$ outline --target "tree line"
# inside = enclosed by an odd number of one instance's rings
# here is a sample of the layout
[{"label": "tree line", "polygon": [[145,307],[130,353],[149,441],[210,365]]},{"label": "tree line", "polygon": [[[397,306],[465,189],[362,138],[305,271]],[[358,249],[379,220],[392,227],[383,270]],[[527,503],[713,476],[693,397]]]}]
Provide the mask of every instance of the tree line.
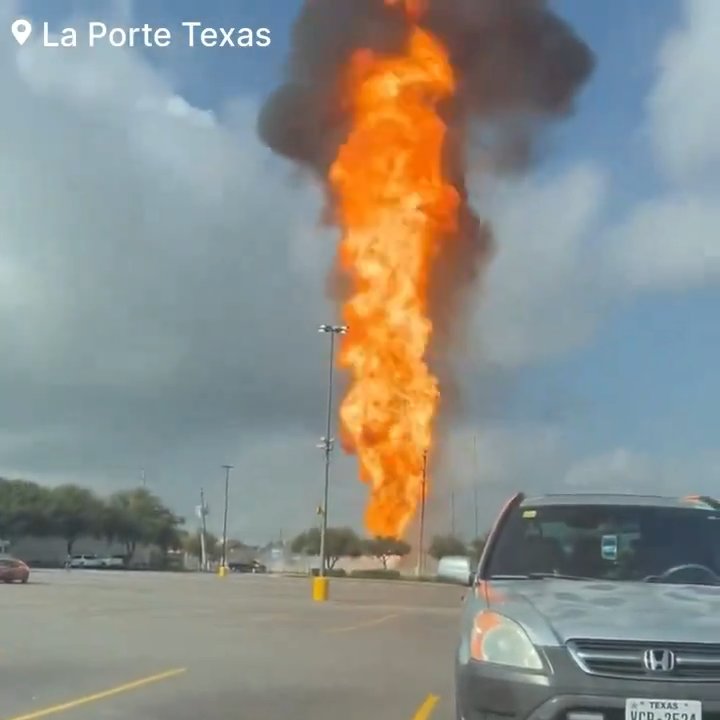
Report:
[{"label": "tree line", "polygon": [[178,549],[182,546],[185,534],[182,530],[184,519],[176,515],[155,495],[144,487],[119,491],[106,498],[99,496],[89,489],[73,484],[48,487],[29,481],[0,478],[0,538],[12,543],[24,537],[59,537],[65,540],[68,555],[72,554],[74,544],[80,537],[91,537],[124,544],[126,562],[131,560],[138,545],[153,545],[158,547],[165,557],[170,550]]},{"label": "tree line", "polygon": [[[124,546],[126,562],[130,562],[138,545],[154,545],[166,556],[170,550],[184,549],[193,555],[200,556],[200,533],[189,533],[183,529],[184,519],[175,514],[154,494],[144,487],[118,491],[103,498],[87,488],[72,483],[50,488],[31,481],[0,478],[0,538],[14,543],[24,537],[61,537],[65,542],[68,555],[72,555],[74,543],[82,537],[92,537],[112,543],[117,542]],[[348,527],[329,527],[326,536],[326,551],[329,567],[333,568],[341,557],[375,557],[386,567],[391,557],[408,555],[412,548],[406,541],[393,538],[364,538]],[[477,559],[484,545],[484,538],[477,538],[468,544],[451,535],[435,535],[428,548],[428,554],[437,559],[451,555],[468,555]],[[293,538],[290,548],[294,553],[318,556],[320,551],[320,528],[314,527]],[[220,558],[220,544],[209,532],[205,538],[209,559]],[[236,540],[228,540],[228,550],[248,547]]]},{"label": "tree line", "polygon": [[[388,537],[362,538],[349,527],[328,527],[326,534],[326,554],[329,569],[333,569],[340,558],[358,558],[364,556],[377,558],[385,569],[390,558],[396,556],[405,557],[411,552],[411,545],[403,540]],[[485,537],[476,538],[469,544],[452,535],[436,535],[432,539],[427,551],[430,556],[438,560],[443,557],[457,555],[469,556],[475,560],[479,558],[485,543]],[[314,527],[299,534],[291,541],[291,552],[316,556],[320,554],[320,528]]]}]

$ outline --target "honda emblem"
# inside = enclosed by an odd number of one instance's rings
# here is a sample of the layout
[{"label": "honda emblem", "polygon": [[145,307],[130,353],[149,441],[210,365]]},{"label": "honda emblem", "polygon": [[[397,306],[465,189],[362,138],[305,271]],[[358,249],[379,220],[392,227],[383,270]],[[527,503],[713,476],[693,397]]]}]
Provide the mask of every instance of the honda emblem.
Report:
[{"label": "honda emblem", "polygon": [[648,671],[668,673],[673,671],[675,667],[675,656],[672,651],[665,649],[649,649],[644,651],[643,656],[643,662],[644,666]]}]

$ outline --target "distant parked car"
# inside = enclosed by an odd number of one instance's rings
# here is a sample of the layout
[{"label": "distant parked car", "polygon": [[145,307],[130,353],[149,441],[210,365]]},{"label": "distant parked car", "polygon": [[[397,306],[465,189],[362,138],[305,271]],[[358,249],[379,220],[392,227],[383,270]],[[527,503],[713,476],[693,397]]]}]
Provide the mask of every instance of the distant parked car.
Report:
[{"label": "distant parked car", "polygon": [[28,582],[30,572],[29,568],[23,561],[13,558],[0,558],[0,581],[5,583],[20,582],[24,584]]},{"label": "distant parked car", "polygon": [[103,559],[93,554],[81,554],[79,555],[73,555],[70,560],[70,568],[99,568],[103,567]]},{"label": "distant parked car", "polygon": [[267,573],[267,567],[263,564],[256,560],[249,562],[229,562],[228,566],[232,572],[253,573]]},{"label": "distant parked car", "polygon": [[101,567],[105,568],[112,569],[124,568],[126,564],[125,556],[121,555],[114,555],[100,558]]}]

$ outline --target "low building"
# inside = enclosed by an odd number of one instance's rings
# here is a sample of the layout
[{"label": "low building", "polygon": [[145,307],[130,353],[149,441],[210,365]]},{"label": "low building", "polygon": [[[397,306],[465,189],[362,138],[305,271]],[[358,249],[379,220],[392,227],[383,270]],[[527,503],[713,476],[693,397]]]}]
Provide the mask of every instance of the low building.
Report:
[{"label": "low building", "polygon": [[[62,567],[67,557],[67,543],[63,538],[55,537],[26,537],[9,544],[5,552],[26,562],[32,567]],[[121,543],[111,543],[91,537],[83,537],[77,539],[73,545],[72,555],[94,555],[104,557],[109,556],[126,555],[125,545]],[[150,546],[138,546],[135,551],[130,566],[135,567],[146,567],[152,564],[154,549]]]}]

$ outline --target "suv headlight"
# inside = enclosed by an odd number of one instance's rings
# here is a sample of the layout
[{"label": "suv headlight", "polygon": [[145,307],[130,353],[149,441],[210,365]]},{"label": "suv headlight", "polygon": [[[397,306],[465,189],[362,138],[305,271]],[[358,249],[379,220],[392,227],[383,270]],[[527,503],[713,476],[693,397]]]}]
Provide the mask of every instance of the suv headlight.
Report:
[{"label": "suv headlight", "polygon": [[535,647],[521,626],[515,622],[501,615],[491,611],[482,611],[475,618],[471,635],[470,646],[471,657],[477,661],[493,663],[527,669],[538,670],[543,669],[543,663]]}]

